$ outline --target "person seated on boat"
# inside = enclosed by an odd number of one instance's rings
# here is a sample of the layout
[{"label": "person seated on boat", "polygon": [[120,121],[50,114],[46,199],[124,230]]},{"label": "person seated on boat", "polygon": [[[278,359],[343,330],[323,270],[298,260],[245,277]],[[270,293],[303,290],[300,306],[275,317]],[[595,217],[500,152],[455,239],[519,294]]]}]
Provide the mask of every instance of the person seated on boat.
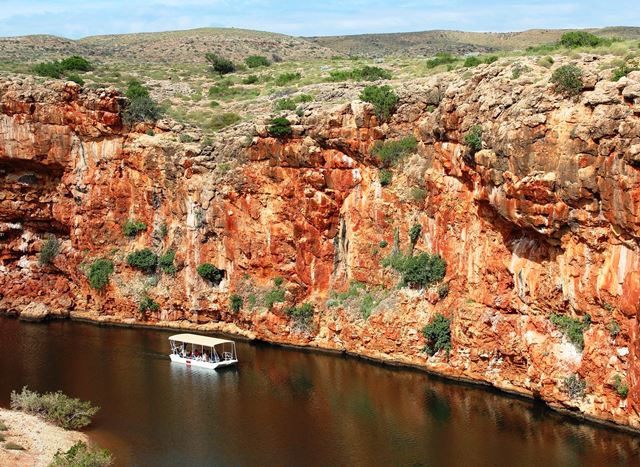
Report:
[{"label": "person seated on boat", "polygon": [[202,355],[202,359],[204,362],[208,362],[209,361],[207,352],[205,350]]}]

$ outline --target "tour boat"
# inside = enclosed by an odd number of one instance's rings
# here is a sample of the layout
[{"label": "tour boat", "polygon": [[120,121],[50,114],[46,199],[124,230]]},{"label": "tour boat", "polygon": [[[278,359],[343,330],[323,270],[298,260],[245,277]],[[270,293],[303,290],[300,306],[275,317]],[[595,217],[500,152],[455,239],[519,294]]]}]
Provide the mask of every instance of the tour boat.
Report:
[{"label": "tour boat", "polygon": [[171,361],[197,367],[212,369],[232,365],[238,363],[236,351],[235,342],[228,340],[192,334],[177,334],[169,337],[172,352],[170,356]]}]

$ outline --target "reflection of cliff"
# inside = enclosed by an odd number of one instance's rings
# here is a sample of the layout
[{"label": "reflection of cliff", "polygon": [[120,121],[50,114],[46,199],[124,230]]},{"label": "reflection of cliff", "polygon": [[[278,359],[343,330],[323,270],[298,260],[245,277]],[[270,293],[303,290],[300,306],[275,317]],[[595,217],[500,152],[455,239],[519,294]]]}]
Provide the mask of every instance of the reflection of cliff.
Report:
[{"label": "reflection of cliff", "polygon": [[[119,123],[119,96],[109,91],[81,91],[76,85],[57,83],[44,88],[8,81],[0,83],[0,197],[0,309],[26,316],[71,315],[97,320],[136,321],[221,329],[267,340],[348,351],[377,359],[419,365],[447,375],[483,381],[497,387],[538,397],[553,405],[640,428],[637,303],[640,292],[638,274],[640,121],[638,72],[613,83],[598,60],[581,62],[587,90],[573,101],[554,93],[548,82],[549,71],[530,62],[530,72],[515,80],[509,65],[480,66],[470,80],[447,74],[398,86],[402,104],[390,123],[379,125],[369,107],[356,102],[325,110],[319,104],[311,114],[295,120],[293,138],[281,142],[267,136],[263,126],[244,124],[220,134],[211,147],[177,143],[175,134],[155,127],[155,136],[125,131]],[[409,247],[408,229],[418,222],[423,228],[415,249],[441,254],[447,261],[448,296],[439,299],[437,291],[395,290],[398,277],[379,263],[390,251],[397,228],[402,251]],[[419,141],[417,152],[395,169],[391,186],[379,185],[377,162],[368,154],[374,141],[413,133]],[[270,312],[262,305],[276,275],[284,277],[287,303],[313,302],[317,309],[309,331],[293,325],[278,302]],[[453,318],[453,350],[448,361],[442,354],[427,358],[420,329],[438,312]],[[126,266],[126,254],[146,246],[159,253],[175,249],[177,274],[146,276]],[[376,298],[369,318],[365,320],[358,305],[324,306],[334,291],[344,291],[353,279],[365,283]],[[549,320],[551,313],[591,319],[580,353]],[[90,262],[101,257],[110,257],[116,266],[107,289],[100,294],[89,287],[85,273]],[[38,266],[37,257],[45,233],[53,233],[62,241],[61,252],[50,266]],[[205,261],[224,269],[227,277],[215,288],[201,279],[194,269]],[[483,149],[472,156],[460,141],[475,123],[483,125]],[[576,373],[587,382],[586,397],[572,400],[564,390],[563,379]],[[128,218],[144,221],[148,230],[134,239],[124,238],[121,227]],[[138,300],[146,293],[161,305],[158,312],[138,313]],[[238,315],[227,310],[229,293],[243,295],[245,306]],[[617,374],[630,388],[627,399],[620,398],[612,381]],[[303,393],[310,389],[303,377],[288,383]]]}]

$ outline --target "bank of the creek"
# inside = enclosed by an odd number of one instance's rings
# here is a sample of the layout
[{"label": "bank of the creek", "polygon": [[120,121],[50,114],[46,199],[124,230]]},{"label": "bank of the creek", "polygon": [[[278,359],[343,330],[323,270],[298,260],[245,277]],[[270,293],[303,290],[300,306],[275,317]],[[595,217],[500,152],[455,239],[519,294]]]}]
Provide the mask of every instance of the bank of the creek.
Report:
[{"label": "bank of the creek", "polygon": [[67,321],[33,324],[0,317],[0,406],[8,407],[10,391],[25,385],[40,391],[61,390],[70,395],[92,401],[102,407],[88,433],[93,441],[113,451],[117,465],[280,465],[422,465],[563,466],[638,465],[640,461],[640,437],[571,419],[549,410],[542,403],[511,397],[491,390],[450,382],[414,370],[385,367],[348,357],[280,348],[258,343],[238,342],[239,368],[220,372],[197,371],[170,363],[166,356],[168,331],[103,327]]}]

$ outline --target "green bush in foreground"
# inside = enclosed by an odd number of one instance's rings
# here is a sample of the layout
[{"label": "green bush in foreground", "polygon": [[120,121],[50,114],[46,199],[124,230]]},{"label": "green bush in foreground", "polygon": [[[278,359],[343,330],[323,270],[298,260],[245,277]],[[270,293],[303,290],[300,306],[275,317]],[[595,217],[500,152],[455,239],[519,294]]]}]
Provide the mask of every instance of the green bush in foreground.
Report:
[{"label": "green bush in foreground", "polygon": [[256,55],[252,55],[245,58],[245,63],[249,68],[266,67],[271,65],[270,61],[265,57]]},{"label": "green bush in foreground", "polygon": [[150,96],[148,91],[140,81],[136,80],[130,80],[125,95],[129,100],[129,102],[123,113],[123,122],[130,125],[138,122],[151,121],[157,120],[162,114],[162,110]]},{"label": "green bush in foreground", "polygon": [[265,306],[270,309],[272,308],[274,303],[280,303],[285,301],[285,291],[282,289],[273,289],[266,293],[265,300]]},{"label": "green bush in foreground", "polygon": [[371,103],[373,105],[375,114],[379,120],[384,121],[388,120],[394,112],[399,101],[398,97],[391,87],[387,85],[381,86],[373,86],[366,86],[359,96],[362,101]]},{"label": "green bush in foreground", "polygon": [[130,237],[134,237],[138,235],[138,233],[145,231],[147,229],[147,225],[144,222],[133,219],[129,219],[123,224],[122,229],[125,236]]},{"label": "green bush in foreground", "polygon": [[209,263],[203,263],[197,267],[197,273],[204,279],[210,282],[214,285],[218,285],[224,277],[225,271],[216,267]]},{"label": "green bush in foreground", "polygon": [[436,67],[440,65],[447,64],[455,63],[458,59],[458,58],[449,53],[437,53],[435,58],[428,60],[426,63],[427,68],[431,69]]},{"label": "green bush in foreground", "polygon": [[630,66],[626,63],[614,69],[612,75],[612,81],[618,81],[623,77],[627,76],[630,72],[639,70],[639,68]]},{"label": "green bush in foreground", "polygon": [[110,465],[114,461],[108,450],[104,449],[96,449],[90,448],[85,442],[79,441],[65,452],[58,450],[54,456],[52,461],[48,467],[105,467]]},{"label": "green bush in foreground", "polygon": [[240,311],[242,309],[244,301],[242,297],[236,294],[234,294],[230,296],[230,307],[232,311],[236,313]]},{"label": "green bush in foreground", "polygon": [[464,140],[465,144],[469,147],[472,153],[474,154],[482,149],[482,125],[473,125],[465,135]]},{"label": "green bush in foreground", "polygon": [[71,429],[76,430],[85,427],[91,423],[91,418],[98,412],[99,408],[94,406],[89,402],[69,397],[63,394],[61,391],[41,394],[35,391],[30,391],[25,385],[20,393],[12,390],[10,398],[11,400],[10,404],[12,409],[21,411],[38,416],[65,429]]},{"label": "green bush in foreground", "polygon": [[348,70],[334,70],[329,72],[329,81],[335,82],[348,80],[365,81],[374,81],[382,79],[385,80],[392,79],[392,75],[391,72],[382,68],[374,66],[363,66],[365,67]]},{"label": "green bush in foreground", "polygon": [[145,248],[143,249],[134,251],[127,256],[127,261],[128,265],[132,267],[140,270],[146,273],[150,273],[155,272],[158,260],[157,255],[153,253],[149,248]]},{"label": "green bush in foreground", "polygon": [[451,341],[451,320],[438,312],[431,323],[427,324],[423,329],[423,334],[426,340],[425,352],[429,355],[433,355],[443,349],[448,355],[452,348]]},{"label": "green bush in foreground", "polygon": [[381,169],[379,172],[379,179],[381,186],[387,186],[391,184],[392,180],[392,172],[389,170],[385,169]]},{"label": "green bush in foreground", "polygon": [[145,295],[141,300],[139,304],[139,310],[142,314],[143,313],[147,311],[158,311],[160,308],[159,304],[152,299],[152,298],[147,295]]},{"label": "green bush in foreground", "polygon": [[574,65],[563,65],[554,71],[550,81],[556,85],[556,90],[560,92],[571,96],[576,95],[582,90],[583,86],[582,75],[582,71]]},{"label": "green bush in foreground", "polygon": [[109,282],[109,277],[113,272],[114,268],[113,261],[106,259],[99,259],[91,263],[88,274],[88,279],[91,287],[97,290],[103,290]]},{"label": "green bush in foreground", "polygon": [[569,316],[553,313],[550,317],[550,321],[561,331],[562,331],[578,350],[582,350],[584,346],[584,338],[583,333],[591,325],[591,319],[588,314],[584,316],[582,320],[569,317]]},{"label": "green bush in foreground", "polygon": [[[61,78],[66,72],[83,72],[90,71],[92,67],[91,63],[82,57],[78,56],[72,56],[60,61],[56,61],[40,63],[34,66],[33,71],[39,75],[52,78]],[[67,78],[69,79],[73,76],[79,77],[77,73],[67,74]]]},{"label": "green bush in foreground", "polygon": [[621,379],[620,375],[615,375],[614,378],[614,386],[618,394],[622,399],[626,399],[627,398],[629,389],[627,384],[623,382],[622,377]]},{"label": "green bush in foreground", "polygon": [[212,71],[221,75],[232,73],[236,70],[236,68],[232,61],[218,55],[214,53],[206,53],[205,58],[210,65],[211,65]]},{"label": "green bush in foreground", "polygon": [[42,245],[39,255],[39,264],[42,265],[50,264],[53,260],[54,257],[59,253],[60,243],[54,235],[50,234],[46,238]]},{"label": "green bush in foreground", "polygon": [[377,141],[372,148],[372,154],[375,156],[387,167],[394,165],[408,155],[416,151],[417,147],[417,140],[412,134],[399,140],[388,141],[384,142]]},{"label": "green bush in foreground", "polygon": [[291,123],[287,118],[283,117],[277,117],[270,120],[268,128],[268,133],[272,136],[278,138],[282,138],[286,137],[291,136],[292,132]]}]

